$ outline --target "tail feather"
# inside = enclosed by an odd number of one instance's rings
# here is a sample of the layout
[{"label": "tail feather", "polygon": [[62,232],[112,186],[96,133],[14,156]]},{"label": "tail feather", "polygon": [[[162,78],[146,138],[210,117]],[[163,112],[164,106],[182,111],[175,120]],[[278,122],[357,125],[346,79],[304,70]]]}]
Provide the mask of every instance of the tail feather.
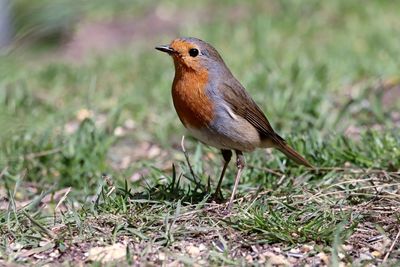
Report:
[{"label": "tail feather", "polygon": [[307,167],[314,168],[314,166],[310,164],[307,160],[292,148],[288,145],[285,142],[278,147],[276,148],[278,149],[289,158],[298,164],[303,165]]}]

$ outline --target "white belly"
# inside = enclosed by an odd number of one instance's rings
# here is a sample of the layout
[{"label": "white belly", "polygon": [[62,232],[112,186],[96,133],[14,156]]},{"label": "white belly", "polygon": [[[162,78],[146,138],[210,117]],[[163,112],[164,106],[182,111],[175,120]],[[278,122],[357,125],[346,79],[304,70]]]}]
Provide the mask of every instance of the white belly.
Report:
[{"label": "white belly", "polygon": [[226,149],[237,150],[245,152],[249,152],[254,150],[256,148],[262,146],[259,135],[257,131],[250,123],[240,117],[234,121],[233,120],[225,121],[225,123],[220,122],[207,128],[198,129],[188,128],[188,131],[196,138],[200,141],[208,145],[215,147],[219,149]]}]

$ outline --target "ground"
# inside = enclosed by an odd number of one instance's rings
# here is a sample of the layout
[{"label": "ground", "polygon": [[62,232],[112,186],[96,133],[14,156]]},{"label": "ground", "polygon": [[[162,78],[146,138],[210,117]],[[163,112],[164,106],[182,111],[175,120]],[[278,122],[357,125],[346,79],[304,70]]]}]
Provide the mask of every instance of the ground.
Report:
[{"label": "ground", "polygon": [[[121,1],[96,3],[89,1],[79,9],[61,1],[51,8],[36,7],[32,21],[50,23],[53,27],[16,28],[17,42],[0,57],[0,265],[122,265],[208,266],[212,265],[347,266],[395,265],[400,259],[400,190],[400,81],[399,4],[393,1],[371,1],[362,5],[349,1],[256,1],[249,3],[234,1],[205,1],[187,2],[177,0],[170,2],[149,1],[133,4]],[[274,128],[317,169],[300,167],[275,150],[260,150],[246,154],[247,167],[239,186],[237,198],[230,214],[225,211],[226,204],[216,203],[210,199],[221,171],[222,158],[217,150],[206,146],[187,136],[182,148],[181,139],[186,134],[177,117],[169,98],[174,66],[169,58],[153,49],[155,45],[167,43],[177,36],[196,36],[213,44],[221,53],[227,64],[265,112]],[[229,198],[236,168],[232,162],[222,186],[224,198]]]}]

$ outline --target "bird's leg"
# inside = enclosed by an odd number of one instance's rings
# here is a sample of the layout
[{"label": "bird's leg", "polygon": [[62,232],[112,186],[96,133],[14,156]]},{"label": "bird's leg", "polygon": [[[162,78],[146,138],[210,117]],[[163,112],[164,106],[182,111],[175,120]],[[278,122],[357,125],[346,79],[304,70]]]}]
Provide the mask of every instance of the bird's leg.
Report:
[{"label": "bird's leg", "polygon": [[232,207],[232,206],[235,196],[238,184],[243,170],[245,166],[245,160],[242,152],[237,150],[235,150],[237,158],[236,163],[238,170],[235,179],[235,181],[233,189],[229,203],[227,208],[229,211]]},{"label": "bird's leg", "polygon": [[224,161],[223,169],[222,170],[218,184],[216,190],[214,194],[214,198],[218,199],[219,198],[223,199],[222,195],[221,188],[222,181],[225,174],[226,169],[231,159],[232,155],[232,151],[230,150],[221,149],[221,153],[223,157]]}]

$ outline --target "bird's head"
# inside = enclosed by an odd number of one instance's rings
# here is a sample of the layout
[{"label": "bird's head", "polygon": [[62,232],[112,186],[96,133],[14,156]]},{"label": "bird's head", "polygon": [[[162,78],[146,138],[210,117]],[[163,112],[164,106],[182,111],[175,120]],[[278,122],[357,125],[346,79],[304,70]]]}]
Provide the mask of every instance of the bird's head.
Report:
[{"label": "bird's head", "polygon": [[175,66],[178,69],[184,68],[190,70],[197,71],[201,71],[213,69],[220,69],[221,67],[226,68],[225,64],[218,52],[209,44],[199,39],[191,37],[189,38],[184,37],[173,40],[169,45],[165,45],[157,46],[156,49],[160,51],[164,52],[168,54],[173,58]]}]

